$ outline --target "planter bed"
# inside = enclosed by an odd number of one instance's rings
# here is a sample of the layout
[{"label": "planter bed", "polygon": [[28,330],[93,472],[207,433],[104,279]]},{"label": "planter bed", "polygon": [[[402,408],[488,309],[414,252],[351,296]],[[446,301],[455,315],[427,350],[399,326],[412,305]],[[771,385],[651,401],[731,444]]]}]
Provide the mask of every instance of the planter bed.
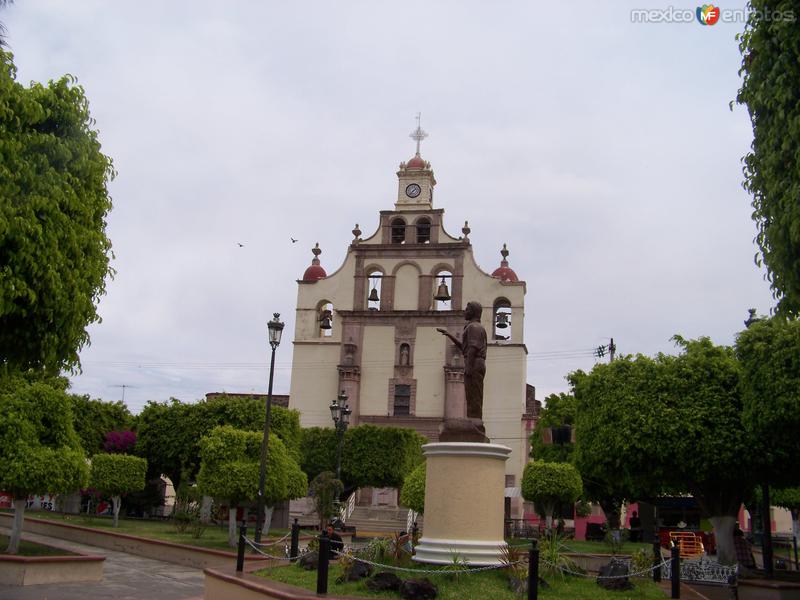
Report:
[{"label": "planter bed", "polygon": [[[214,565],[235,565],[237,553],[190,546],[131,535],[100,530],[82,526],[56,522],[52,520],[39,519],[26,516],[23,527],[24,531],[113,550],[201,569]],[[0,526],[11,528],[13,514],[0,513]],[[246,561],[262,561],[262,557],[255,555],[246,555]]]},{"label": "planter bed", "polygon": [[73,555],[67,556],[32,556],[0,555],[0,584],[20,586],[42,584],[65,583],[96,581],[101,581],[103,577],[103,564],[106,557],[93,555]]}]

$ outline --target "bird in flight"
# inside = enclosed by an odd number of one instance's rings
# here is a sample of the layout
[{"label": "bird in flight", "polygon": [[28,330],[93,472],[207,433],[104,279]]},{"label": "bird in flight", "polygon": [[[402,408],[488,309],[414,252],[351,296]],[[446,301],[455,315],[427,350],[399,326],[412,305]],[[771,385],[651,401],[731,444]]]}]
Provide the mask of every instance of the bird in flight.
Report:
[{"label": "bird in flight", "polygon": [[290,239],[292,243],[296,243],[298,240],[294,238],[290,237]]},{"label": "bird in flight", "polygon": [[237,242],[238,247],[244,247],[244,244]]}]

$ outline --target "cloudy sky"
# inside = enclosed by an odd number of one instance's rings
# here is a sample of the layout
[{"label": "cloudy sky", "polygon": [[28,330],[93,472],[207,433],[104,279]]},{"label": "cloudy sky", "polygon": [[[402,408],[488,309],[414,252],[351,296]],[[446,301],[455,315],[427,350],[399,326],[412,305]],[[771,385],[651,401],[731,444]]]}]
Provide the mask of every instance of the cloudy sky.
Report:
[{"label": "cloudy sky", "polygon": [[594,365],[590,350],[613,337],[622,353],[671,351],[673,333],[731,343],[751,306],[766,314],[774,302],[755,262],[749,196],[741,189],[741,158],[750,146],[751,130],[745,109],[728,107],[739,86],[737,34],[742,23],[633,23],[631,9],[659,8],[660,3],[488,1],[319,2],[19,0],[1,12],[21,81],[44,81],[72,73],[86,90],[104,148],[120,174],[111,185],[114,207],[108,223],[117,273],[99,307],[103,322],[90,328],[92,344],[82,352],[83,373],[72,378],[74,391],[110,400],[124,398],[135,413],[149,400],[196,400],[209,391],[265,392],[267,383],[266,321],[279,311],[289,332],[278,350],[275,392],[288,394],[297,283],[319,241],[323,266],[331,273],[343,261],[355,222],[369,235],[377,226],[379,210],[393,208],[397,164],[413,155],[414,114],[421,110],[423,126],[430,134],[421,152],[437,172],[436,206],[446,209],[446,229],[457,233],[468,218],[476,259],[486,271],[498,266],[501,244],[508,243],[511,265],[527,284],[525,340],[529,349],[528,378],[541,396],[566,389],[565,373]]}]

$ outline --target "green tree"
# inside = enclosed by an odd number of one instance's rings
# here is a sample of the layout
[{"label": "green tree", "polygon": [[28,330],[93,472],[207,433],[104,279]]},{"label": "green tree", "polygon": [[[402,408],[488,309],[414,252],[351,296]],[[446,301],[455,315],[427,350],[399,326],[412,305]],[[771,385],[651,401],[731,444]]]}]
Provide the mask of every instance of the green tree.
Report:
[{"label": "green tree", "polygon": [[547,462],[571,462],[574,444],[570,442],[562,444],[545,443],[545,433],[547,429],[574,426],[577,410],[574,395],[566,393],[552,394],[545,398],[545,405],[542,409],[536,426],[531,436],[531,457],[537,460],[543,460]]},{"label": "green tree", "polygon": [[743,422],[752,439],[750,454],[756,462],[761,481],[779,487],[790,487],[800,484],[800,446],[797,442],[797,433],[800,429],[800,321],[776,317],[755,322],[737,336],[736,352],[743,369],[742,382],[744,411]]},{"label": "green tree", "polygon": [[133,418],[125,404],[120,401],[108,402],[97,399],[92,399],[87,395],[78,395],[72,394],[71,398],[75,430],[88,457],[102,451],[106,433],[113,431],[126,430],[132,426]]},{"label": "green tree", "polygon": [[319,519],[319,523],[320,531],[324,530],[326,523],[330,522],[337,512],[337,502],[344,488],[342,482],[336,478],[334,472],[326,471],[317,475],[311,482],[308,487],[308,493],[313,499],[314,507]]},{"label": "green tree", "polygon": [[621,358],[609,364],[596,366],[590,374],[574,374],[575,394],[578,402],[576,463],[589,488],[631,500],[652,498],[664,492],[687,492],[693,495],[714,526],[720,561],[728,565],[734,561],[732,533],[739,507],[754,486],[754,471],[750,462],[751,442],[742,425],[743,406],[740,382],[741,368],[730,347],[715,346],[707,337],[688,341],[676,335],[675,340],[682,352],[679,356],[658,355],[654,360],[643,356]]},{"label": "green tree", "polygon": [[113,526],[117,528],[122,496],[129,493],[144,490],[147,467],[146,460],[135,456],[124,454],[112,454],[98,453],[91,458],[90,486],[103,494],[111,497],[113,509]]},{"label": "green tree", "polygon": [[[184,474],[194,481],[200,467],[200,440],[217,426],[228,425],[242,430],[263,432],[264,416],[264,399],[246,397],[222,396],[214,399],[191,403],[183,403],[175,399],[163,403],[149,402],[137,418],[137,438],[136,453],[148,460],[151,478],[166,474],[177,488]],[[301,462],[299,412],[273,405],[271,430],[283,441],[287,450],[295,461]]]},{"label": "green tree", "polygon": [[0,222],[0,362],[6,370],[43,369],[52,375],[79,366],[78,352],[88,341],[87,325],[101,320],[96,310],[97,301],[105,293],[105,279],[113,273],[109,265],[112,245],[106,235],[106,217],[112,206],[107,186],[114,173],[111,160],[102,153],[83,89],[68,75],[44,85],[33,82],[28,88],[16,82],[16,71],[11,54],[0,49]]},{"label": "green tree", "polygon": [[791,512],[793,525],[793,536],[796,538],[800,537],[800,487],[794,487],[792,488],[787,488],[771,490],[770,498],[773,504],[785,508]]},{"label": "green tree", "polygon": [[424,505],[426,485],[426,463],[422,462],[406,476],[400,495],[400,503],[420,514],[424,513]]},{"label": "green tree", "polygon": [[22,377],[5,378],[0,389],[0,488],[13,494],[15,514],[7,552],[17,554],[23,524],[26,501],[29,494],[70,493],[86,486],[88,468],[81,445],[72,425],[71,403],[64,390],[41,381],[31,382]]},{"label": "green tree", "polygon": [[342,476],[345,484],[357,487],[369,486],[376,487],[400,487],[404,479],[423,459],[421,445],[427,442],[425,438],[413,430],[400,428],[362,425],[349,429],[345,435],[342,463]]},{"label": "green tree", "polygon": [[[745,30],[738,38],[743,59],[741,68],[742,84],[736,101],[747,106],[753,129],[752,150],[744,158],[744,188],[752,194],[753,217],[759,230],[756,239],[760,251],[756,258],[757,264],[766,266],[773,294],[778,300],[778,311],[797,316],[800,312],[800,205],[797,200],[800,195],[800,162],[797,158],[800,147],[800,104],[796,101],[800,93],[800,32],[796,20],[800,15],[796,2],[776,2],[765,0],[751,0]],[[787,11],[792,12],[792,19],[776,18],[776,12]]]},{"label": "green tree", "polygon": [[336,454],[338,439],[335,429],[331,427],[311,427],[302,429],[302,445],[301,466],[311,482],[319,474],[327,471],[336,472]]},{"label": "green tree", "polygon": [[[229,546],[236,547],[236,506],[255,501],[258,493],[260,459],[261,433],[236,429],[230,426],[218,426],[201,439],[200,446],[201,467],[197,477],[197,482],[200,492],[220,500],[227,500],[229,504]],[[265,503],[269,508],[264,528],[268,532],[272,508],[278,502],[304,496],[307,490],[305,476],[277,434],[270,434],[265,486]]]},{"label": "green tree", "polygon": [[545,518],[547,530],[552,530],[552,519],[558,506],[575,504],[583,489],[583,484],[580,473],[574,466],[568,463],[550,463],[543,461],[534,461],[528,463],[524,469],[522,481],[522,494],[524,499],[533,503],[537,512]]}]

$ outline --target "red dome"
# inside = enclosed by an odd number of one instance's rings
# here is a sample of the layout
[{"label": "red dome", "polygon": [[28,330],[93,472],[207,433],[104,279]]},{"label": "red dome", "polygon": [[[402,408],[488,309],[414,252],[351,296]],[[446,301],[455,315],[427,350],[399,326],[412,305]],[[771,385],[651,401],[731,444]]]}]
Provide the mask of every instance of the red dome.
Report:
[{"label": "red dome", "polygon": [[502,281],[513,282],[517,282],[518,278],[515,272],[510,267],[506,266],[500,266],[492,273],[492,277],[498,278]]},{"label": "red dome", "polygon": [[324,278],[327,276],[326,272],[323,267],[318,264],[313,264],[307,268],[303,276],[302,281],[316,281]]},{"label": "red dome", "polygon": [[417,154],[407,162],[406,167],[408,169],[425,169],[426,165],[425,161]]}]

